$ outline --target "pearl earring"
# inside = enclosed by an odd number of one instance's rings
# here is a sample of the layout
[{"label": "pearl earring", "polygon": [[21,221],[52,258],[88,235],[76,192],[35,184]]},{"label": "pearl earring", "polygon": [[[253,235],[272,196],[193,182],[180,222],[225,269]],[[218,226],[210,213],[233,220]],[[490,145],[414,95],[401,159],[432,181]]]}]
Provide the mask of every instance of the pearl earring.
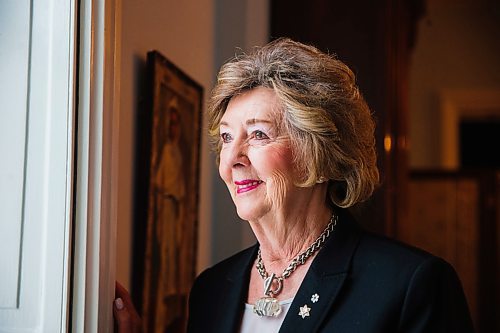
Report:
[{"label": "pearl earring", "polygon": [[318,183],[324,183],[326,180],[326,178],[322,176],[320,176],[316,182],[316,183],[320,184]]}]

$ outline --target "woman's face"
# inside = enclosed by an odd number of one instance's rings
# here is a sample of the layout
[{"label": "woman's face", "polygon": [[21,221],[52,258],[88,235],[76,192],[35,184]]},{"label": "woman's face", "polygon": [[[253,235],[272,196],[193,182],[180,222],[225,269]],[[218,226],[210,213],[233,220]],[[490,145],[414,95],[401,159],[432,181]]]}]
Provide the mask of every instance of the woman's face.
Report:
[{"label": "woman's face", "polygon": [[295,170],[293,163],[293,157],[288,138],[279,127],[278,120],[281,112],[278,100],[275,94],[271,89],[259,87],[231,99],[220,123],[221,146],[219,172],[221,177],[227,185],[240,217],[245,220],[255,220],[290,203],[296,194],[300,193],[300,189],[294,186]]}]

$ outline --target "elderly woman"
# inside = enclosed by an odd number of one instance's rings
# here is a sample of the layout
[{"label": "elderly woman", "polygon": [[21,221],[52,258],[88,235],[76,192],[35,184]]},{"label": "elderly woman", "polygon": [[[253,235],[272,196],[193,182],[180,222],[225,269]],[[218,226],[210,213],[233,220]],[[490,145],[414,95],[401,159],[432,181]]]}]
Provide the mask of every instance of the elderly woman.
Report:
[{"label": "elderly woman", "polygon": [[378,182],[374,136],[374,123],[369,109],[358,89],[352,72],[345,64],[315,48],[286,39],[278,39],[248,55],[239,56],[222,66],[209,108],[209,132],[215,140],[220,176],[226,184],[240,217],[248,222],[258,241],[255,245],[206,270],[197,279],[190,294],[188,332],[473,332],[472,325],[461,285],[452,267],[442,260],[422,251],[363,231],[354,221],[346,209],[370,197]]}]

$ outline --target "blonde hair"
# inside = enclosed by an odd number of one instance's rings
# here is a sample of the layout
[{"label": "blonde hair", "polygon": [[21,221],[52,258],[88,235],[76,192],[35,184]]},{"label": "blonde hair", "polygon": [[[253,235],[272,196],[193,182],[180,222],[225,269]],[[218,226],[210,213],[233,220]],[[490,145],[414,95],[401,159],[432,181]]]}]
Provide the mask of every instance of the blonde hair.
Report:
[{"label": "blonde hair", "polygon": [[304,176],[296,185],[305,187],[312,186],[323,179],[329,180],[328,195],[330,202],[340,207],[349,207],[370,197],[378,183],[379,175],[376,163],[376,156],[374,132],[375,126],[371,113],[355,82],[355,75],[344,63],[332,56],[324,53],[312,46],[302,44],[282,37],[260,48],[255,48],[252,53],[237,56],[221,67],[216,85],[213,90],[208,110],[209,133],[215,142],[215,150],[219,156],[221,146],[219,131],[219,124],[230,100],[235,96],[257,87],[271,88],[276,94],[281,104],[283,126],[289,136],[296,165]]}]

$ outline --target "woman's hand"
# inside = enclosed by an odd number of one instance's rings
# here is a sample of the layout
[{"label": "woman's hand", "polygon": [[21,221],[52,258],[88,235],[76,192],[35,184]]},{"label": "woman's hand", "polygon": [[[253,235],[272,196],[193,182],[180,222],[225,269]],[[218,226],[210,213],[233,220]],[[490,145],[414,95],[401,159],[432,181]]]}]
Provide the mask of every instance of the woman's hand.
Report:
[{"label": "woman's hand", "polygon": [[138,333],[142,332],[142,322],[131,300],[130,294],[128,292],[122,285],[116,282],[115,293],[115,298],[113,306],[113,311],[116,327],[117,325],[117,333]]}]

